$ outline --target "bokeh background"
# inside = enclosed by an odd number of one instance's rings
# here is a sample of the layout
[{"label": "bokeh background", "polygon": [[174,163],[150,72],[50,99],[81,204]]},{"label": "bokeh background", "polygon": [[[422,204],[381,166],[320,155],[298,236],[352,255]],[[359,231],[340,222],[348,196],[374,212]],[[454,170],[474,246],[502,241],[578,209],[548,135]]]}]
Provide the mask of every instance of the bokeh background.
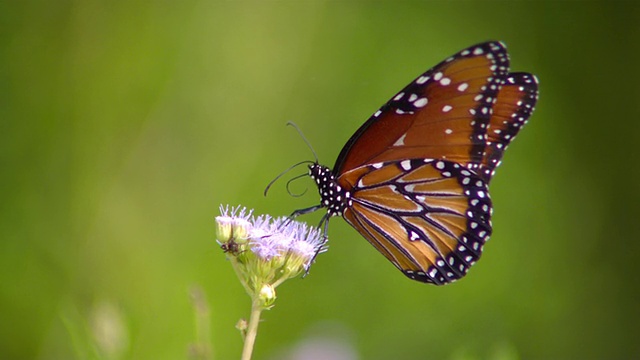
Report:
[{"label": "bokeh background", "polygon": [[[219,204],[240,204],[279,216],[319,202],[310,179],[294,182],[293,191],[310,190],[301,199],[289,196],[281,180],[265,199],[261,191],[276,174],[295,162],[312,159],[311,153],[286,121],[296,121],[326,165],[332,165],[343,144],[367,117],[415,76],[460,49],[488,39],[505,40],[510,50],[513,70],[534,72],[541,81],[540,103],[530,122],[508,151],[491,188],[495,205],[494,234],[481,260],[463,280],[442,288],[409,281],[342,220],[334,219],[330,227],[330,251],[320,256],[308,277],[283,284],[275,308],[265,313],[255,351],[255,359],[432,359],[639,358],[640,185],[640,5],[636,2],[396,2],[112,1],[80,0],[76,1],[3,1],[0,9],[0,357],[8,359],[173,359],[189,357],[199,336],[210,341],[212,359],[239,359],[242,340],[233,325],[249,313],[249,300],[215,241],[215,221]],[[200,317],[209,327],[197,326],[192,296],[198,288],[210,312]],[[319,214],[304,219],[315,224]]]}]

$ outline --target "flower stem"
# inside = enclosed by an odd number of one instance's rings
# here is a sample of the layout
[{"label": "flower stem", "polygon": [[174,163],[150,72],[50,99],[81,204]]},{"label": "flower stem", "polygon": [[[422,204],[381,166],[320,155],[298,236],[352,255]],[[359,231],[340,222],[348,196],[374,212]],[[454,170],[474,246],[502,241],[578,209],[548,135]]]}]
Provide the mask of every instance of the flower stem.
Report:
[{"label": "flower stem", "polygon": [[250,296],[252,295],[254,291],[250,288],[245,279],[244,273],[243,273],[236,257],[229,257],[230,263],[231,261],[232,266],[236,273],[240,281],[244,288]]},{"label": "flower stem", "polygon": [[256,297],[252,303],[252,309],[247,329],[246,335],[244,341],[244,346],[241,360],[250,360],[251,358],[254,345],[257,334],[257,331],[261,313],[264,308],[261,300]]}]

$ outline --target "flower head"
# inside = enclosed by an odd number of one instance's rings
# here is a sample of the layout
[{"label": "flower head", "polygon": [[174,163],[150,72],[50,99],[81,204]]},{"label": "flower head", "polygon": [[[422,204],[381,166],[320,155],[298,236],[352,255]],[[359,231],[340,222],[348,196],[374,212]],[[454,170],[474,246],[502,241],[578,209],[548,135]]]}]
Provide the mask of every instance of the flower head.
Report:
[{"label": "flower head", "polygon": [[225,252],[233,252],[235,253],[239,251],[239,245],[245,244],[247,241],[249,232],[252,227],[251,218],[252,210],[249,211],[245,208],[239,206],[235,207],[224,206],[220,205],[220,211],[221,215],[216,217],[218,242]]},{"label": "flower head", "polygon": [[[285,217],[274,218],[268,215],[252,216],[253,211],[240,206],[236,207],[220,206],[221,215],[215,218],[218,225],[218,242],[234,265],[237,273],[250,295],[263,300],[266,307],[275,300],[275,287],[288,279],[299,275],[308,270],[318,253],[325,251],[326,238],[318,229]],[[264,292],[273,288],[273,294]]]}]

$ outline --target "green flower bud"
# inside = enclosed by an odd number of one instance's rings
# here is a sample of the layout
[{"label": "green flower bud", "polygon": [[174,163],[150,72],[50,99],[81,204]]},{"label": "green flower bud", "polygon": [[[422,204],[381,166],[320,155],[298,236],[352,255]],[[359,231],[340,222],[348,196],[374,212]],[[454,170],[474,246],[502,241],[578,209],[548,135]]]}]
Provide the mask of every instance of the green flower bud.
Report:
[{"label": "green flower bud", "polygon": [[252,227],[251,223],[247,220],[243,218],[237,218],[233,220],[233,235],[237,244],[244,244],[247,242],[249,233]]},{"label": "green flower bud", "polygon": [[262,302],[264,307],[266,307],[270,306],[275,302],[276,298],[276,294],[275,289],[272,285],[268,284],[264,284],[261,289],[259,293],[259,298]]},{"label": "green flower bud", "polygon": [[217,238],[220,242],[224,243],[228,242],[233,239],[233,229],[234,221],[231,217],[225,216],[216,216],[217,230]]}]

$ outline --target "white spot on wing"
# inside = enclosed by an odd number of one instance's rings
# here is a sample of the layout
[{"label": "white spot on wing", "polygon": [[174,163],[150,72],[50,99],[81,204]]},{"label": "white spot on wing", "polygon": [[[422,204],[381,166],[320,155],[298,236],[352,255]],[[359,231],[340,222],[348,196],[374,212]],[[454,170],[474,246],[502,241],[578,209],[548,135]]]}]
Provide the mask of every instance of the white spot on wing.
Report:
[{"label": "white spot on wing", "polygon": [[425,97],[424,97],[417,100],[413,103],[415,107],[420,108],[424,107],[428,102],[428,99]]},{"label": "white spot on wing", "polygon": [[406,137],[407,133],[405,133],[392,145],[395,146],[401,146],[405,144],[404,141],[404,140]]}]

